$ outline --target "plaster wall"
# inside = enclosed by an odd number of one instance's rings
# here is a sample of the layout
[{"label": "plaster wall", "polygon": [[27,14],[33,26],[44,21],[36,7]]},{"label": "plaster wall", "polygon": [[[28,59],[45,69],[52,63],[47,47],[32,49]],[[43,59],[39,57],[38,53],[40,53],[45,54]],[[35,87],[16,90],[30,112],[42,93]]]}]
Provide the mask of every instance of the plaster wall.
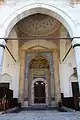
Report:
[{"label": "plaster wall", "polygon": [[70,78],[73,73],[74,73],[73,68],[76,67],[75,57],[74,50],[73,48],[72,48],[65,60],[59,64],[59,69],[60,77],[60,81],[61,93],[65,94],[64,95],[64,97],[72,97],[72,91],[71,82]]},{"label": "plaster wall", "polygon": [[[7,46],[12,54],[16,60],[16,62],[15,62],[9,53],[5,47],[4,55],[3,64],[2,72],[2,76],[5,72],[6,73],[11,76],[11,81],[10,85],[11,83],[10,88],[11,89],[13,90],[13,96],[14,98],[18,98],[19,84],[19,68],[18,53],[18,42],[17,41],[13,41],[9,40],[7,43]],[[12,37],[13,36],[17,37],[16,33],[14,30],[12,31],[10,36]],[[6,78],[5,81],[6,82],[7,82]],[[4,82],[3,80],[2,82]]]}]

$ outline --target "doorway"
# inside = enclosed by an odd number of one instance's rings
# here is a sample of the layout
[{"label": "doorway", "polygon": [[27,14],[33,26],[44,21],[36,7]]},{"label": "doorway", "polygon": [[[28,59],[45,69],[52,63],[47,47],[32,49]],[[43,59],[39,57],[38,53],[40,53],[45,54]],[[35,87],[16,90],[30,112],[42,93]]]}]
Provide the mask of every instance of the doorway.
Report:
[{"label": "doorway", "polygon": [[75,110],[78,110],[79,108],[79,87],[78,82],[74,82],[70,83],[72,84],[72,90],[74,102],[74,106]]},{"label": "doorway", "polygon": [[44,105],[42,104],[47,105],[49,104],[49,98],[48,89],[48,85],[47,80],[46,80],[43,78],[36,78],[32,81],[31,90],[31,105],[39,105],[41,104]]},{"label": "doorway", "polygon": [[45,83],[41,81],[38,81],[34,83],[34,103],[45,103]]}]

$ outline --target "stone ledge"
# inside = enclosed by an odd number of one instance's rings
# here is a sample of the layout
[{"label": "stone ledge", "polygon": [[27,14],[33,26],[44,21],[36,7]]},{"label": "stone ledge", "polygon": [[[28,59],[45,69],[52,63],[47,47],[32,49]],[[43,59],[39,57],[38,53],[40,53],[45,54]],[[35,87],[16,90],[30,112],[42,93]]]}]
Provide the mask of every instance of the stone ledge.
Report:
[{"label": "stone ledge", "polygon": [[63,106],[62,108],[68,112],[75,112],[75,110],[70,108],[66,107]]},{"label": "stone ledge", "polygon": [[0,114],[12,113],[13,112],[19,109],[18,107],[14,107],[14,108],[9,109],[1,112]]}]

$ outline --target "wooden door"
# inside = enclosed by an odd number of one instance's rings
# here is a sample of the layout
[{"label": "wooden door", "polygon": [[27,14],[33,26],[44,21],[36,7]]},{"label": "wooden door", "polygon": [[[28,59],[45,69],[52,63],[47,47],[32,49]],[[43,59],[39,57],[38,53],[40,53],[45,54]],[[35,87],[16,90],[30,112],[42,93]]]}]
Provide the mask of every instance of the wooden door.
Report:
[{"label": "wooden door", "polygon": [[78,110],[79,108],[79,98],[78,100],[79,96],[79,87],[78,82],[72,82],[72,90],[74,102],[74,106],[75,110]]}]

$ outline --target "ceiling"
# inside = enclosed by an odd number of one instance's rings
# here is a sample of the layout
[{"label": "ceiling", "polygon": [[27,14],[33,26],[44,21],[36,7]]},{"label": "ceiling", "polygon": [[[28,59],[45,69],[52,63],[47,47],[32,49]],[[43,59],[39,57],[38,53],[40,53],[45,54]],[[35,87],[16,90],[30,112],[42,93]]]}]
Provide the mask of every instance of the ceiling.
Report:
[{"label": "ceiling", "polygon": [[[52,17],[44,14],[36,13],[38,14],[34,14],[27,17],[23,19],[16,24],[13,29],[15,28],[17,33],[18,38],[28,38],[30,35],[30,37],[33,36],[44,37],[42,36],[53,37],[60,37],[61,31],[61,26],[63,26],[59,21]],[[30,40],[26,39],[28,40],[25,39],[24,40],[20,40],[19,43],[19,48],[26,42]],[[58,40],[52,40],[57,46],[59,48],[60,41]],[[65,27],[63,32],[62,30],[63,33],[63,35],[66,30]],[[10,35],[12,33],[11,31]],[[13,37],[14,39],[14,36]]]},{"label": "ceiling", "polygon": [[[17,34],[19,38],[25,38],[29,36],[48,36],[59,37],[60,35],[60,29],[61,23],[59,21],[52,17],[44,14],[38,13],[36,14],[34,14],[29,16],[25,18],[20,21],[15,25],[17,29],[15,30],[17,30]],[[25,43],[23,42],[26,42],[26,40],[22,40],[20,43],[20,46],[23,46],[21,45]],[[56,42],[57,44],[59,43],[57,42]]]},{"label": "ceiling", "polygon": [[60,22],[58,21],[54,18],[44,14],[36,13],[38,14],[34,14],[27,17],[21,20],[17,25],[19,31],[26,35],[33,36],[43,36],[52,34],[57,31],[60,25]]}]

